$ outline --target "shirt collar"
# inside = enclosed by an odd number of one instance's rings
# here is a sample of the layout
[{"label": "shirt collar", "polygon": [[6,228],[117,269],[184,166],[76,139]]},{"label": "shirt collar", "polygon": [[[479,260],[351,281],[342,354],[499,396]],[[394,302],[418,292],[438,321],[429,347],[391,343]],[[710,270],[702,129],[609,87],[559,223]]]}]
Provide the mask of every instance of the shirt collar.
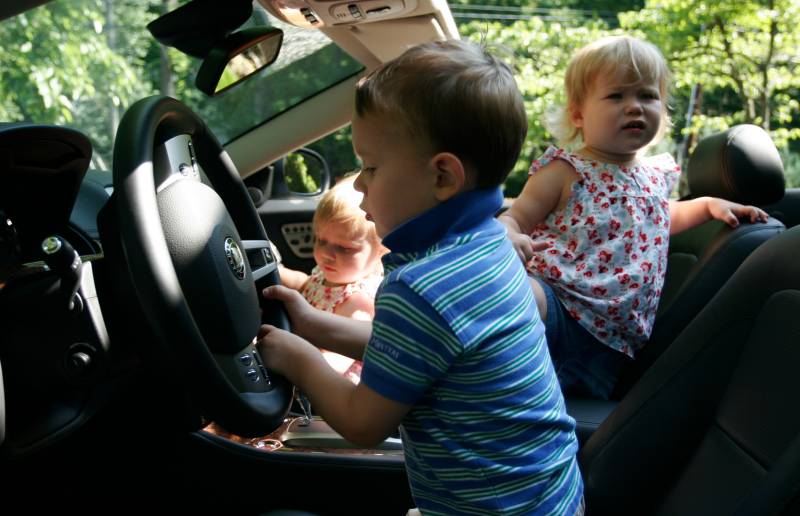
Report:
[{"label": "shirt collar", "polygon": [[391,254],[402,253],[412,253],[424,250],[452,235],[460,235],[492,218],[502,206],[503,199],[501,188],[497,188],[476,189],[463,192],[444,202],[401,224],[383,238],[382,244],[391,250]]}]

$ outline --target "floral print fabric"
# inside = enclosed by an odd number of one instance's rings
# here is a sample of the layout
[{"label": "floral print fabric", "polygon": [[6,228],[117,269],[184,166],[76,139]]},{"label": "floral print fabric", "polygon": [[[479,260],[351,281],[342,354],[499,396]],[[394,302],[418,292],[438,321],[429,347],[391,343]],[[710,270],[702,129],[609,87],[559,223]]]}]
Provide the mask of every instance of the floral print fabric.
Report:
[{"label": "floral print fabric", "polygon": [[[358,281],[348,284],[331,286],[326,285],[324,273],[319,267],[314,267],[309,278],[299,291],[309,303],[316,308],[333,313],[339,305],[345,301],[356,292],[361,292],[374,299],[377,289],[383,278],[382,270],[377,271],[370,274]],[[363,364],[361,360],[355,360],[341,374],[355,384],[359,383]],[[338,360],[345,358],[326,350],[321,351],[332,366]]]},{"label": "floral print fabric", "polygon": [[328,286],[325,281],[324,273],[318,266],[313,269],[309,278],[300,290],[301,295],[314,307],[324,311],[333,313],[338,306],[356,292],[362,292],[371,298],[374,298],[378,287],[383,277],[382,272],[378,271],[372,273],[358,281],[342,285]]},{"label": "floral print fabric", "polygon": [[564,209],[555,211],[533,229],[531,236],[535,241],[550,244],[547,249],[534,255],[527,265],[528,272],[549,284],[572,317],[603,343],[632,357],[646,342],[651,332],[666,271],[670,221],[669,216],[669,195],[679,176],[680,168],[668,153],[642,159],[638,164],[628,167],[605,163],[580,156],[551,146],[530,168],[531,175],[553,160],[560,159],[572,165],[581,179],[573,184],[571,195]]}]

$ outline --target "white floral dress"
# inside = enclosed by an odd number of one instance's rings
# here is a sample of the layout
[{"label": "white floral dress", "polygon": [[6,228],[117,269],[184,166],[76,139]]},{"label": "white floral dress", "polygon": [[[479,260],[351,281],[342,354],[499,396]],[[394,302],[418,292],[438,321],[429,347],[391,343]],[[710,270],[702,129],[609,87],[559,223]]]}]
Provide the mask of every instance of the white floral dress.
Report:
[{"label": "white floral dress", "polygon": [[576,320],[601,342],[632,357],[646,342],[651,332],[666,271],[670,221],[669,216],[669,195],[680,174],[680,168],[668,153],[642,159],[638,164],[628,167],[605,163],[580,156],[551,146],[530,168],[531,175],[554,159],[561,159],[572,165],[581,179],[572,185],[572,193],[564,209],[553,212],[530,233],[534,241],[549,243],[547,250],[535,254],[527,264],[528,272],[549,284],[559,300]]},{"label": "white floral dress", "polygon": [[355,282],[341,285],[326,285],[324,273],[319,267],[314,267],[308,279],[301,288],[300,292],[307,301],[314,307],[324,311],[333,313],[339,305],[346,301],[349,297],[358,292],[362,292],[373,299],[383,278],[381,270],[374,272]]},{"label": "white floral dress", "polygon": [[[324,311],[333,313],[336,308],[357,292],[361,292],[373,299],[383,278],[383,274],[380,269],[355,282],[341,285],[326,285],[324,273],[319,267],[315,267],[309,277],[300,290],[301,295],[314,307]],[[341,374],[354,383],[359,383],[362,366],[362,361],[356,360]],[[336,367],[336,358],[343,358],[331,352],[323,350],[323,354],[332,366]]]}]

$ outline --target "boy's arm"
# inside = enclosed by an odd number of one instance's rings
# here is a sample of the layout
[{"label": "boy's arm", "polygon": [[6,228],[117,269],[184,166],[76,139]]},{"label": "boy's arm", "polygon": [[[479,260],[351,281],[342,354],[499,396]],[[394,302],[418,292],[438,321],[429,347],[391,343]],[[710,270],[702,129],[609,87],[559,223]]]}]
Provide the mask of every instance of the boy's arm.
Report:
[{"label": "boy's arm", "polygon": [[372,325],[370,321],[352,319],[313,308],[297,291],[281,286],[273,286],[264,289],[263,294],[265,298],[277,300],[283,302],[291,320],[293,332],[315,345],[361,361],[372,330]]},{"label": "boy's arm", "polygon": [[759,222],[766,222],[768,218],[767,213],[757,207],[744,205],[718,198],[710,197],[700,197],[700,198],[684,201],[670,201],[670,234],[676,234],[701,224],[713,218],[724,222],[733,228],[738,226],[740,217],[748,218],[751,223]]},{"label": "boy's arm", "polygon": [[331,427],[349,441],[359,446],[374,447],[394,432],[411,406],[393,401],[378,394],[364,384],[355,385],[335,372],[325,361],[319,351],[306,341],[285,331],[263,325],[258,345],[261,357],[267,367],[280,373],[305,393],[317,413],[321,415]]},{"label": "boy's arm", "polygon": [[281,284],[285,285],[285,286],[294,290],[301,290],[306,281],[308,280],[309,276],[303,272],[287,268],[280,264],[278,264],[278,271],[280,276]]},{"label": "boy's arm", "polygon": [[572,166],[561,160],[554,160],[543,167],[529,178],[518,198],[514,201],[509,209],[502,214],[498,218],[507,228],[509,236],[520,257],[526,260],[532,256],[533,252],[540,249],[534,249],[532,241],[529,236],[537,224],[541,223],[553,211],[564,206],[570,194],[572,185],[579,177]]}]

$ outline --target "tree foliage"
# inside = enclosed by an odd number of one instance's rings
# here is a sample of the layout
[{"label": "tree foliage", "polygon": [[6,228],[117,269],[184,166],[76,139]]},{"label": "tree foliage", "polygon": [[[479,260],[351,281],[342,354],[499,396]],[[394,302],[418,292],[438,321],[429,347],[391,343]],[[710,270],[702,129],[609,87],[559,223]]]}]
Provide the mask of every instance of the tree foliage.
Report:
[{"label": "tree foliage", "polygon": [[777,145],[785,146],[788,141],[800,138],[797,95],[800,85],[800,34],[797,23],[800,14],[800,2],[796,0],[730,0],[713,2],[689,0],[649,0],[643,10],[621,14],[621,25],[628,29],[640,31],[661,48],[669,60],[679,95],[686,96],[693,84],[702,84],[705,91],[701,115],[693,119],[691,130],[704,134],[726,128],[735,123],[750,123],[760,125],[770,132]]},{"label": "tree foliage", "polygon": [[[528,164],[553,141],[542,123],[546,111],[563,102],[563,72],[576,48],[605,35],[622,32],[643,36],[661,47],[674,74],[673,111],[674,130],[662,147],[671,150],[691,133],[702,136],[738,123],[756,123],[769,130],[781,151],[790,181],[800,182],[800,69],[800,0],[601,0],[546,0],[533,3],[521,0],[457,0],[450,2],[463,38],[484,42],[513,64],[526,105],[530,128],[521,157],[507,183],[506,195],[516,195],[525,181]],[[138,98],[157,93],[176,96],[203,114],[224,142],[242,132],[225,120],[257,125],[264,117],[260,106],[285,101],[273,98],[255,82],[240,85],[253,103],[221,98],[211,102],[192,86],[198,61],[156,43],[143,26],[173,6],[180,0],[70,0],[51,3],[0,23],[0,121],[24,120],[77,127],[91,137],[95,147],[95,166],[110,169],[115,126],[125,109]],[[309,55],[305,66],[275,71],[274,79],[283,91],[296,93],[289,103],[306,98],[297,85],[306,84],[315,92],[320,69],[338,62],[344,76],[353,72],[339,53]],[[342,130],[311,146],[328,158],[335,176],[356,166],[347,130]],[[685,117],[693,85],[702,85],[702,105],[687,128]]]},{"label": "tree foliage", "polygon": [[580,46],[612,32],[606,23],[597,19],[571,25],[546,21],[538,17],[527,20],[518,21],[510,25],[499,23],[471,22],[460,27],[461,34],[472,40],[489,42],[490,49],[511,64],[515,71],[518,84],[524,98],[529,123],[528,132],[519,161],[506,182],[506,196],[516,196],[527,178],[527,172],[530,162],[554,142],[543,123],[546,113],[555,106],[562,105],[564,101],[563,74],[572,55]]},{"label": "tree foliage", "polygon": [[[563,104],[563,75],[567,64],[576,48],[609,34],[626,33],[650,40],[663,50],[674,76],[674,87],[671,105],[674,131],[659,148],[673,151],[691,134],[704,136],[739,123],[753,123],[766,128],[782,151],[790,184],[800,178],[800,170],[794,170],[800,162],[793,152],[800,141],[800,123],[797,100],[800,89],[800,29],[795,21],[800,13],[800,0],[724,0],[713,2],[698,0],[648,0],[641,9],[620,13],[616,24],[603,19],[578,19],[556,22],[537,16],[511,23],[504,20],[494,22],[470,21],[460,25],[460,32],[470,39],[501,47],[514,65],[529,117],[529,130],[522,156],[506,184],[506,195],[516,196],[525,180],[527,164],[553,141],[542,122],[551,106]],[[686,128],[686,113],[692,86],[701,84],[703,93],[699,112]]]},{"label": "tree foliage", "polygon": [[[158,78],[150,74],[154,55],[158,55],[158,44],[141,28],[158,14],[162,3],[158,0],[126,0],[122,1],[98,0],[73,0],[53,3],[27,12],[0,24],[0,110],[0,118],[5,121],[34,121],[38,123],[74,126],[89,134],[95,148],[95,166],[110,168],[113,139],[118,121],[125,108],[138,99],[158,91]],[[175,51],[173,58],[177,70],[187,58]]]},{"label": "tree foliage", "polygon": [[298,152],[288,153],[284,159],[284,175],[289,191],[299,193],[315,193],[320,191],[321,167],[315,158],[310,158]]}]

